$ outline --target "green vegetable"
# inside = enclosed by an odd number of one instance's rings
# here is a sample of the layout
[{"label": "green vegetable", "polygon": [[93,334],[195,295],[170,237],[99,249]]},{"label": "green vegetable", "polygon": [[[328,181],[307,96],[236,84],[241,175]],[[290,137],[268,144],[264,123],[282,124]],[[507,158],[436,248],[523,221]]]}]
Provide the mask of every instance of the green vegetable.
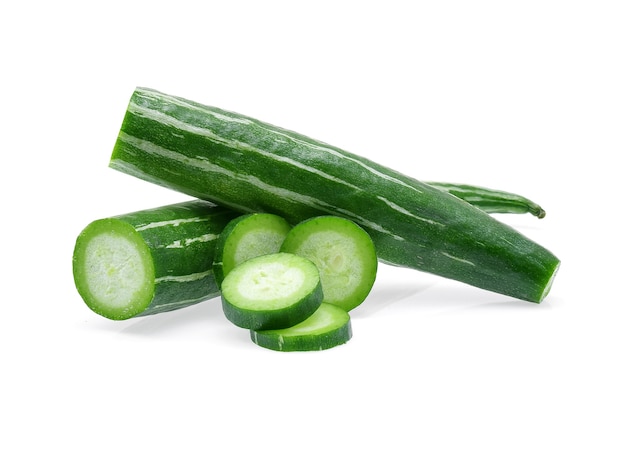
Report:
[{"label": "green vegetable", "polygon": [[110,166],[125,173],[228,207],[243,213],[266,212],[282,216],[292,225],[319,215],[338,215],[354,221],[366,230],[374,241],[379,259],[384,262],[425,271],[524,300],[539,302],[548,294],[560,261],[549,251],[508,226],[453,195],[373,162],[311,138],[244,116],[140,87],[132,96],[111,156]]},{"label": "green vegetable", "polygon": [[371,290],[376,278],[378,262],[374,245],[367,232],[353,222],[344,218],[333,216],[320,216],[303,221],[294,227],[287,235],[281,247],[281,251],[300,255],[314,262],[319,269],[324,297],[323,301],[340,307],[347,311],[352,310],[363,302]]},{"label": "green vegetable", "polygon": [[314,313],[321,304],[323,296],[318,268],[308,259],[288,253],[276,253],[253,258],[232,269],[224,279],[222,285],[222,306],[226,318],[239,327],[257,330],[286,328],[298,324]]},{"label": "green vegetable", "polygon": [[283,218],[276,215],[265,213],[254,213],[240,216],[232,220],[221,233],[217,242],[213,267],[216,279],[219,286],[227,274],[234,268],[245,261],[261,255],[277,253],[291,227]]},{"label": "green vegetable", "polygon": [[488,213],[513,213],[520,214],[529,213],[541,219],[545,217],[546,213],[542,207],[529,199],[520,195],[504,191],[501,191],[473,185],[438,182],[427,182],[427,184],[449,193],[475,206]]},{"label": "green vegetable", "polygon": [[120,320],[182,308],[219,295],[212,268],[215,243],[219,234],[230,220],[237,215],[234,211],[217,206],[205,201],[195,200],[96,220],[86,226],[77,238],[73,255],[73,272],[76,288],[88,307],[98,314],[111,319]]},{"label": "green vegetable", "polygon": [[259,331],[251,330],[250,335],[253,342],[262,347],[278,351],[307,351],[328,349],[348,342],[352,336],[350,317],[346,311],[334,305],[323,303],[312,315],[302,322],[294,326],[284,329]]},{"label": "green vegetable", "polygon": [[[219,263],[226,256],[226,272],[243,260],[253,257],[256,253],[267,254],[277,252],[290,227],[281,217],[269,214],[256,214],[242,215],[225,208],[220,208],[205,202],[200,201],[191,203],[182,211],[189,212],[196,208],[200,209],[200,215],[212,212],[215,221],[215,236],[225,220],[221,217],[233,218],[219,235],[214,246],[215,261],[213,267],[215,280],[221,284],[223,268]],[[155,284],[159,288],[159,295],[150,308],[137,315],[144,315],[187,306],[190,304],[183,299],[191,286],[201,290],[201,297],[212,298],[220,294],[210,284],[203,286],[202,280],[188,281],[187,288],[179,294],[175,291],[164,291],[165,286],[176,287],[172,280],[166,283],[165,279],[160,279]],[[501,206],[508,206],[509,198],[518,199],[526,199],[516,195],[509,195],[505,192],[480,188],[481,196],[468,196],[474,190],[472,186],[467,186],[471,188],[461,193],[469,203],[478,202],[487,199],[494,199],[493,203]],[[76,284],[87,300],[94,300],[87,303],[101,314],[104,305],[102,301],[98,302],[89,292],[86,286],[86,271],[79,271]],[[180,268],[186,264],[187,253],[178,253],[182,248],[170,247],[165,262],[170,268]],[[189,224],[184,223],[179,227],[166,229],[171,243],[183,243],[189,240]],[[110,253],[102,253],[96,258],[92,255],[91,268],[103,268],[109,265]],[[175,210],[174,206],[164,206],[139,213],[152,216]],[[132,267],[127,266],[125,271],[116,276],[126,280],[133,278]],[[432,186],[465,187],[461,185],[437,182],[429,182]],[[108,222],[116,223],[118,229],[124,217],[131,218],[128,213]],[[142,296],[136,294],[133,298],[137,300],[141,299],[140,305],[145,304],[148,291]],[[162,231],[162,227],[143,231],[144,236]],[[97,230],[97,224],[107,224],[102,219],[85,231]],[[140,249],[150,244],[140,244],[146,240],[141,237],[138,242]],[[117,283],[112,286],[122,290],[123,284]],[[253,245],[255,234],[260,234],[259,240]],[[121,316],[125,319],[133,310],[131,309]],[[195,242],[196,246],[202,243],[212,246],[210,242]],[[504,207],[499,212],[510,212]],[[231,236],[229,225],[233,227]],[[99,278],[95,273],[91,278]],[[449,191],[456,195],[457,190]],[[515,210],[516,206],[512,205],[511,209]],[[201,298],[196,295],[192,299]],[[114,294],[110,291],[109,298]],[[168,293],[165,298],[162,293]],[[165,299],[170,300],[162,304]],[[136,219],[133,223],[139,224]],[[226,242],[231,244],[225,247]],[[138,213],[132,215],[136,218]]]}]

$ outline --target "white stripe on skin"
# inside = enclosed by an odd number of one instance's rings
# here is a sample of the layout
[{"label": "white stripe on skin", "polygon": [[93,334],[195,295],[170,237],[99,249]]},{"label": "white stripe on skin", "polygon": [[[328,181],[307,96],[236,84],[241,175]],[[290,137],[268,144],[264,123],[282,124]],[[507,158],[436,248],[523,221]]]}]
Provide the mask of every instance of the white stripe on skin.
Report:
[{"label": "white stripe on skin", "polygon": [[341,214],[351,218],[367,227],[389,235],[397,240],[404,241],[405,239],[392,233],[379,225],[354,214],[353,212],[337,208],[312,197],[281,188],[270,185],[254,176],[240,174],[226,169],[220,166],[203,159],[189,157],[157,145],[151,142],[134,137],[120,131],[118,139],[146,153],[160,156],[178,162],[182,162],[186,165],[193,166],[201,170],[224,175],[232,179],[247,183],[257,188],[265,191],[279,198],[288,200],[331,213],[339,212]]}]

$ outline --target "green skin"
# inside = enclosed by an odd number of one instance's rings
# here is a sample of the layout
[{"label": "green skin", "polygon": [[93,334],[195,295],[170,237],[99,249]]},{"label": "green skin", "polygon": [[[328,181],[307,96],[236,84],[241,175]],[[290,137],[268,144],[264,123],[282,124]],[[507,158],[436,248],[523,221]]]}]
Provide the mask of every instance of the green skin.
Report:
[{"label": "green skin", "polygon": [[[78,291],[89,308],[98,314],[114,320],[121,320],[183,308],[219,295],[219,290],[211,270],[216,240],[197,240],[198,237],[218,235],[230,220],[237,216],[237,212],[200,200],[194,200],[97,220],[89,224],[78,236],[73,257],[74,280]],[[113,309],[102,304],[90,291],[86,281],[90,269],[85,268],[87,246],[91,239],[104,231],[112,231],[130,238],[141,252],[142,258],[148,271],[141,292],[133,299],[129,299],[126,307]],[[176,276],[204,274],[201,278],[176,280]],[[142,229],[146,224],[157,224],[170,221],[167,225]],[[191,239],[187,245],[185,239]]]},{"label": "green skin", "polygon": [[132,97],[111,157],[111,167],[151,182],[230,207],[243,213],[267,212],[282,216],[291,224],[319,215],[338,215],[352,220],[364,228],[374,241],[379,259],[384,262],[427,272],[516,298],[536,302],[542,301],[549,291],[560,262],[554,254],[493,217],[451,194],[371,161],[302,135],[247,117],[146,89],[137,89]]}]

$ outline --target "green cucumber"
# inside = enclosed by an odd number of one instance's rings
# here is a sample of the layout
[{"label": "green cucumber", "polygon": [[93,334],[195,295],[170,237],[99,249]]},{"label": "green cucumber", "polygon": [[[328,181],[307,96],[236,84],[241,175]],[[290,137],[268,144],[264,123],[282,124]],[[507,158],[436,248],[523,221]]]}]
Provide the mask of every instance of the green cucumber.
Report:
[{"label": "green cucumber", "polygon": [[242,213],[267,212],[282,216],[292,225],[312,217],[331,214],[348,218],[363,227],[373,239],[380,261],[428,272],[516,298],[536,302],[542,301],[549,291],[560,263],[554,254],[493,217],[451,194],[371,161],[308,137],[241,115],[144,88],[137,88],[131,98],[109,162],[112,168],[157,184],[229,207]]},{"label": "green cucumber", "polygon": [[546,213],[544,209],[538,204],[527,198],[517,194],[473,185],[448,183],[444,182],[431,182],[427,184],[451,194],[475,206],[488,213],[503,213],[520,214],[529,213],[540,219],[545,217]]},{"label": "green cucumber", "polygon": [[291,227],[283,218],[276,215],[265,213],[253,213],[239,216],[231,221],[221,233],[216,245],[213,269],[217,281],[220,286],[225,276],[234,268],[245,261],[263,255],[277,253]]},{"label": "green cucumber", "polygon": [[308,259],[288,253],[274,253],[249,259],[233,269],[224,279],[222,285],[222,306],[226,318],[238,327],[256,330],[288,328],[301,322],[313,314],[321,304],[323,296],[318,268]]},{"label": "green cucumber", "polygon": [[259,346],[276,351],[308,351],[329,349],[344,344],[352,338],[352,331],[350,317],[346,311],[334,305],[322,303],[318,309],[309,317],[300,323],[291,327],[283,329],[257,331],[250,330],[251,340]]},{"label": "green cucumber", "polygon": [[378,261],[374,245],[368,233],[353,222],[342,217],[330,216],[321,216],[306,220],[296,225],[286,236],[281,248],[282,252],[297,254],[314,262],[319,269],[324,297],[323,301],[340,307],[347,311],[352,310],[363,302],[371,290],[376,278]]},{"label": "green cucumber", "polygon": [[[268,254],[278,251],[290,227],[283,218],[270,214],[253,214],[243,215],[225,208],[219,208],[209,203],[198,201],[179,205],[164,206],[154,209],[122,215],[116,218],[99,220],[84,231],[87,236],[94,234],[102,227],[108,228],[113,224],[113,229],[118,231],[125,228],[129,230],[128,236],[132,245],[134,236],[137,249],[144,251],[138,255],[146,256],[145,247],[152,247],[145,239],[154,240],[155,235],[166,231],[172,245],[166,248],[167,253],[166,265],[171,268],[182,268],[188,260],[187,253],[175,252],[182,250],[177,244],[189,242],[190,236],[198,233],[189,231],[190,225],[184,222],[177,227],[143,229],[143,238],[131,231],[133,225],[137,225],[141,230],[141,223],[167,214],[176,217],[183,211],[186,215],[197,209],[200,217],[208,213],[212,214],[214,237],[222,226],[226,218],[232,218],[218,237],[214,246],[207,242],[196,242],[196,245],[203,243],[210,246],[209,253],[214,249],[215,260],[213,264],[214,276],[219,288],[225,273],[243,260],[262,254]],[[186,299],[191,287],[195,287],[201,292],[191,296],[191,300],[214,297],[218,295],[208,276],[206,280],[187,281],[186,288],[178,293],[173,288],[181,286],[182,280],[177,283],[162,277],[153,284],[160,289],[151,306],[137,314],[133,314],[137,309],[124,308],[108,315],[121,319],[139,315],[144,315],[176,309],[191,305]],[[519,196],[505,192],[463,185],[435,182],[428,182],[434,186],[444,187],[470,187],[458,193],[471,203],[487,199],[494,204],[501,206],[499,212],[505,212],[506,206],[511,205],[510,199],[526,199]],[[87,287],[86,271],[79,271],[80,264],[76,260],[80,247],[77,247],[75,260],[77,284],[91,308],[102,314],[107,311],[105,297],[94,298]],[[147,284],[145,293],[133,296],[129,303],[144,306],[150,296],[152,284]],[[111,253],[104,253],[95,261],[89,264],[91,268],[97,267],[104,268],[110,264]],[[140,266],[141,272],[150,267],[149,262]],[[112,286],[117,287],[119,292],[125,285],[118,282]],[[153,250],[155,254],[165,256],[165,251]],[[123,273],[117,276],[127,278],[129,273]],[[130,220],[131,227],[122,224]],[[96,278],[97,272],[92,272],[91,278]],[[200,274],[206,271],[203,264]],[[458,190],[449,190],[456,195]],[[478,190],[479,195],[471,195]],[[85,238],[80,239],[84,246]],[[173,290],[165,290],[168,286]],[[110,291],[109,298],[114,295]],[[225,260],[226,265],[220,264]]]},{"label": "green cucumber", "polygon": [[120,320],[182,308],[219,295],[219,291],[212,270],[213,255],[217,238],[228,222],[239,214],[233,211],[202,200],[195,200],[96,220],[88,224],[77,237],[73,255],[73,275],[77,290],[88,307],[97,314],[113,320]]}]

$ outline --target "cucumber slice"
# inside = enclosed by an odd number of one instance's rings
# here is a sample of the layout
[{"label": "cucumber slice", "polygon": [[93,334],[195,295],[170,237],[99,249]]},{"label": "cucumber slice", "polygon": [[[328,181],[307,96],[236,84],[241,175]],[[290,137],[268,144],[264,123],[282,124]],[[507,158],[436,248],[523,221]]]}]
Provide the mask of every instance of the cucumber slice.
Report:
[{"label": "cucumber slice", "polygon": [[309,259],[315,263],[319,270],[324,296],[324,302],[338,306],[349,312],[362,303],[372,289],[376,276],[378,263],[375,247],[368,233],[352,221],[340,217],[330,216],[319,216],[302,222],[293,227],[285,239],[281,248],[281,252],[292,253]]},{"label": "cucumber slice", "polygon": [[288,222],[280,216],[267,213],[252,213],[232,219],[221,234],[216,244],[215,256],[213,268],[217,283],[221,285],[224,278],[232,269],[249,259],[263,255],[278,253],[284,239],[291,228]]},{"label": "cucumber slice", "polygon": [[225,316],[234,324],[243,328],[257,330],[287,328],[297,324],[313,314],[321,304],[323,296],[319,272],[315,264],[305,258],[287,253],[276,253],[253,258],[234,268],[222,281],[222,305]]},{"label": "cucumber slice", "polygon": [[352,336],[351,322],[349,314],[341,308],[327,303],[322,303],[318,309],[309,317],[300,323],[289,328],[259,331],[251,330],[250,334],[253,342],[262,347],[278,351],[307,351],[328,349],[348,342]]}]

